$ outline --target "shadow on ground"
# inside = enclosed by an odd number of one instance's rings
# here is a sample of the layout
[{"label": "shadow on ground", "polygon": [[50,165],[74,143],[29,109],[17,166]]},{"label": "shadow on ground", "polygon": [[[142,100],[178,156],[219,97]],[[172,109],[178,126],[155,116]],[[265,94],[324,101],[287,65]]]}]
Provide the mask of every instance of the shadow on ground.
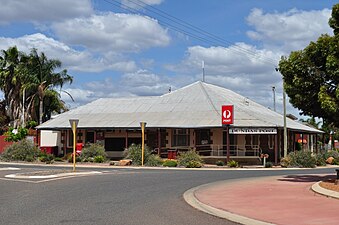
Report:
[{"label": "shadow on ground", "polygon": [[336,178],[335,177],[335,175],[288,175],[278,179],[279,181],[296,182],[315,182],[327,180]]}]

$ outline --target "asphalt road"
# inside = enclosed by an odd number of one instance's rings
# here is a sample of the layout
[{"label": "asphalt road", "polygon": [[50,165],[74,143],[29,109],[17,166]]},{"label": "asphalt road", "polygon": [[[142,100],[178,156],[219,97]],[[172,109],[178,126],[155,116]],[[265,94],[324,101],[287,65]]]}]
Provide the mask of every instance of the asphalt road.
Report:
[{"label": "asphalt road", "polygon": [[[292,174],[334,173],[334,169],[298,170],[273,171],[269,170],[262,171],[236,170],[217,171],[151,170],[115,169],[90,169],[94,171],[102,171],[103,175],[94,175],[56,180],[39,183],[30,183],[19,181],[0,179],[0,224],[8,225],[13,224],[23,224],[27,225],[40,224],[64,224],[68,225],[79,224],[91,225],[95,224],[140,225],[179,225],[235,224],[232,222],[217,218],[194,209],[185,202],[182,196],[185,191],[193,187],[210,182],[235,179],[277,175]],[[21,167],[22,171],[0,171],[0,178],[3,178],[5,174],[20,173],[24,171],[43,170],[48,168],[29,166],[14,166]],[[9,166],[0,165],[0,168]],[[49,166],[48,169],[56,169]]]}]

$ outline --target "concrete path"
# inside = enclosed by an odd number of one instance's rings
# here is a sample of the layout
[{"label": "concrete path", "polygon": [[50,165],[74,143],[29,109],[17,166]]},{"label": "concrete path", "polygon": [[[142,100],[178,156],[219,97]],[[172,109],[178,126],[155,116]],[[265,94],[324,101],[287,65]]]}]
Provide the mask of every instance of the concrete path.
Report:
[{"label": "concrete path", "polygon": [[331,175],[289,175],[287,176],[261,178],[246,180],[225,181],[203,185],[188,191],[184,196],[186,200],[193,206],[208,213],[234,221],[243,224],[274,224],[321,225],[335,225],[339,224],[339,200],[316,193],[310,189],[315,182],[335,177]]}]

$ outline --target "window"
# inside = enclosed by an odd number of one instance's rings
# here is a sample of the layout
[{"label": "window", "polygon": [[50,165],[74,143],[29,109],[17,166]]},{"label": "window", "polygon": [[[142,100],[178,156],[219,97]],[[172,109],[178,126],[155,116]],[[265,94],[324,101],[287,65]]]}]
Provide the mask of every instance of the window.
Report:
[{"label": "window", "polygon": [[92,131],[86,131],[86,138],[85,143],[94,143],[94,132]]},{"label": "window", "polygon": [[174,129],[172,135],[172,147],[181,146],[189,146],[190,144],[190,134],[189,129]]}]

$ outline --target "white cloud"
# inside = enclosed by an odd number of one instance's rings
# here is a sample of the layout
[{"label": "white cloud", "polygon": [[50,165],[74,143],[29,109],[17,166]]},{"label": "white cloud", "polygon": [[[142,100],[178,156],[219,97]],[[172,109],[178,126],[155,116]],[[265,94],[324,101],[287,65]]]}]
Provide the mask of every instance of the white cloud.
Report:
[{"label": "white cloud", "polygon": [[158,5],[162,3],[164,1],[162,0],[122,0],[121,3],[122,7],[125,8],[140,9],[146,7],[148,5]]},{"label": "white cloud", "polygon": [[273,67],[275,63],[277,64],[280,57],[279,53],[264,49],[258,49],[254,47],[244,43],[237,43],[233,45],[228,47],[220,47],[222,46],[208,48],[200,46],[193,46],[188,48],[187,52],[187,56],[184,62],[185,65],[194,68],[201,69],[201,62],[204,61],[205,63],[205,70],[210,73],[217,74],[230,74],[235,73],[239,74],[246,73],[256,74],[261,73],[266,70]]},{"label": "white cloud", "polygon": [[6,49],[11,46],[17,46],[19,50],[24,52],[29,53],[32,48],[37,48],[39,52],[44,52],[50,58],[55,58],[61,60],[65,68],[76,71],[96,72],[100,72],[106,70],[115,70],[127,72],[136,70],[136,65],[134,61],[128,60],[123,60],[123,56],[117,55],[114,58],[111,54],[109,58],[98,56],[100,57],[95,56],[90,52],[86,50],[80,51],[74,49],[61,42],[58,41],[52,38],[46,37],[44,34],[38,33],[30,35],[26,35],[18,38],[10,38],[0,37],[0,49]]},{"label": "white cloud", "polygon": [[2,0],[0,10],[0,23],[21,22],[44,22],[49,21],[64,20],[64,19],[90,15],[93,11],[92,5],[90,0],[49,0]]},{"label": "white cloud", "polygon": [[169,45],[170,39],[167,30],[161,27],[156,20],[145,16],[129,14],[124,14],[106,13],[104,14],[96,15],[86,18],[77,18],[54,24],[53,29],[59,38],[64,42],[72,45],[83,46],[92,50],[99,51],[135,52],[152,47],[163,47]]},{"label": "white cloud", "polygon": [[264,13],[263,10],[255,8],[251,12],[247,18],[248,24],[254,27],[254,30],[248,31],[247,34],[251,39],[262,41],[267,48],[278,48],[283,50],[288,53],[292,50],[296,50],[304,48],[310,41],[315,40],[323,33],[333,33],[327,23],[331,15],[331,10],[329,9],[305,11],[294,9],[287,12],[279,13]]}]

